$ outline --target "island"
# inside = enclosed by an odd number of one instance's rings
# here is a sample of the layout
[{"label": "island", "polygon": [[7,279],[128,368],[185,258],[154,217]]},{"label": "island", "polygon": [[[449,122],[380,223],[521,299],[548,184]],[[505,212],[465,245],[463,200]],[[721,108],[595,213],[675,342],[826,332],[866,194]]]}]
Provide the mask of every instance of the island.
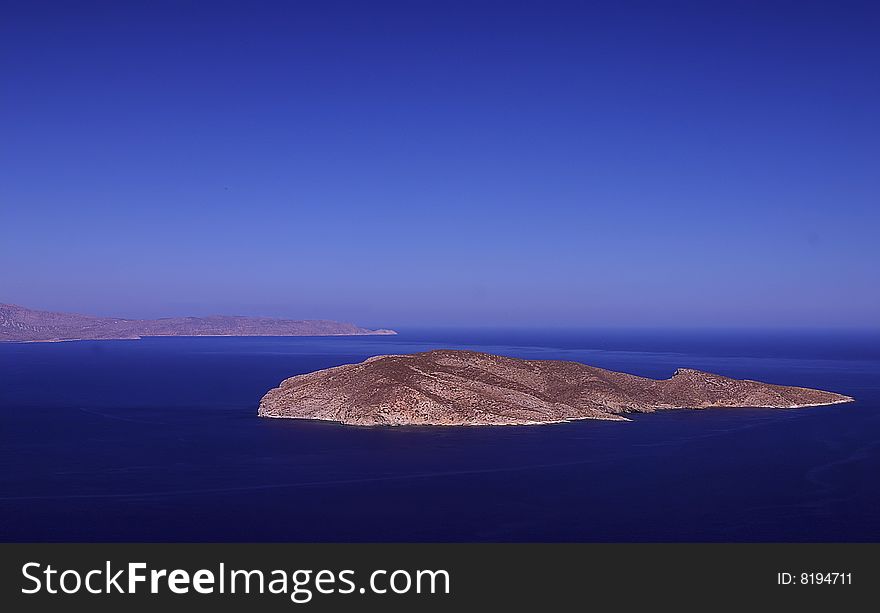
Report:
[{"label": "island", "polygon": [[78,340],[133,339],[156,336],[325,336],[380,335],[396,334],[394,330],[380,329],[367,329],[348,323],[326,320],[298,320],[237,316],[178,317],[157,319],[136,319],[114,318],[35,310],[11,304],[0,304],[0,342],[42,342]]},{"label": "island", "polygon": [[749,407],[794,408],[852,402],[849,396],[819,390],[735,379],[680,367],[669,379],[656,380],[568,361],[519,359],[464,350],[437,350],[413,354],[376,356],[360,363],[339,366],[291,377],[264,395],[258,407],[259,417],[324,420],[362,426],[428,425],[432,426],[523,425],[555,423],[581,419],[626,420],[626,413],[643,413],[669,409],[703,409],[713,407]]}]

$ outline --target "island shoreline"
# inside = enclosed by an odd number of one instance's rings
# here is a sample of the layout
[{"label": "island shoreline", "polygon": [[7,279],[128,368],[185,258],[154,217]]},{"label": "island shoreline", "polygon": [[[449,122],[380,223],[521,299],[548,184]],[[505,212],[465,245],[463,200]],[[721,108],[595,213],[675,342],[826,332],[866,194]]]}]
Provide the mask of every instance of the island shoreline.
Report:
[{"label": "island shoreline", "polygon": [[374,356],[354,364],[346,364],[290,377],[263,395],[256,414],[266,418],[313,420],[368,427],[431,426],[510,426],[543,425],[588,419],[607,421],[631,421],[625,415],[670,410],[699,410],[723,408],[798,409],[854,402],[852,396],[810,388],[772,384],[746,379],[736,379],[681,367],[668,379],[653,379],[562,360],[527,360],[464,350],[434,350],[420,353]]}]

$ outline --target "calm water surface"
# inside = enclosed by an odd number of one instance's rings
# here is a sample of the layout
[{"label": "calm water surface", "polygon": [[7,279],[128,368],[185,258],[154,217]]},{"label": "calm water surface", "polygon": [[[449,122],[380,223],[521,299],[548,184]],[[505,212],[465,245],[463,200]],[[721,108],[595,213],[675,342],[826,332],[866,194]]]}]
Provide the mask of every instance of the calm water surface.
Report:
[{"label": "calm water surface", "polygon": [[[708,332],[411,330],[394,337],[304,338],[170,338],[42,344],[0,344],[0,541],[878,541],[880,529],[880,334],[863,332]],[[469,348],[520,357],[570,359],[650,377],[668,377],[680,365],[777,383],[813,386],[856,396],[856,403],[791,411],[763,409],[674,411],[638,416],[630,423],[586,421],[551,426],[488,428],[359,428],[327,423],[259,419],[255,415],[260,396],[287,376],[360,360],[373,354],[410,352],[440,347]]]}]

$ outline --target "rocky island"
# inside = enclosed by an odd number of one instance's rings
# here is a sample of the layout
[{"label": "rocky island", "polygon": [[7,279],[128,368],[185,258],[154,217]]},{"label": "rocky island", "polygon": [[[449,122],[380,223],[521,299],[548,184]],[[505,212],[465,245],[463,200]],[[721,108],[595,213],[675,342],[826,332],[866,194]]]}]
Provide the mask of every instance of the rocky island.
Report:
[{"label": "rocky island", "polygon": [[690,369],[679,369],[668,379],[656,380],[567,361],[518,359],[470,351],[438,350],[415,354],[374,356],[361,363],[340,366],[289,378],[263,396],[257,413],[262,417],[325,420],[363,426],[386,425],[519,425],[551,423],[583,419],[624,420],[627,413],[685,408],[738,407],[794,408],[850,402],[852,397],[825,391],[735,379]]},{"label": "rocky island", "polygon": [[17,342],[116,339],[134,339],[150,336],[320,336],[397,334],[391,330],[373,330],[359,327],[353,324],[327,320],[297,320],[236,316],[180,317],[156,319],[136,319],[114,318],[34,310],[11,304],[0,304],[0,341]]}]

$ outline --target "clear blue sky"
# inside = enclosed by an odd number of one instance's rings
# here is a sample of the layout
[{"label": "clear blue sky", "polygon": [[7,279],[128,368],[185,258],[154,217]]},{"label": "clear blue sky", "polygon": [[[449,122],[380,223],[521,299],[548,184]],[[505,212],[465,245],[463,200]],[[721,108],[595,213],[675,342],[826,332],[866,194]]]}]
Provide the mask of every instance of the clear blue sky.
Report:
[{"label": "clear blue sky", "polygon": [[713,325],[880,326],[880,9],[877,3],[821,2],[445,2],[3,2],[0,40],[0,300],[34,307],[133,316],[227,313],[342,319],[369,325]]}]

